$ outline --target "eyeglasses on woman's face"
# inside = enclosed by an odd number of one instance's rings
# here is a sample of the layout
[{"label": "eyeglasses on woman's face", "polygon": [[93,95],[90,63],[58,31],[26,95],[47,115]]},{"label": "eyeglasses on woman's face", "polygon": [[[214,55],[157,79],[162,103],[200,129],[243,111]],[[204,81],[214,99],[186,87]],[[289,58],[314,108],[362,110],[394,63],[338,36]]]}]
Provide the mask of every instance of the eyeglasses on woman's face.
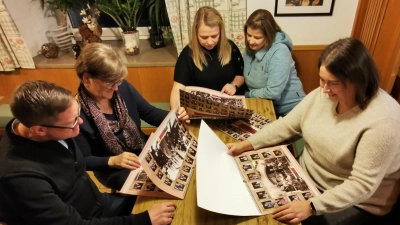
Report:
[{"label": "eyeglasses on woman's face", "polygon": [[108,88],[109,90],[114,88],[116,84],[118,86],[122,84],[123,80],[121,80],[117,82],[108,82],[102,81],[106,86],[107,90]]},{"label": "eyeglasses on woman's face", "polygon": [[80,115],[81,107],[78,101],[78,115],[75,119],[73,124],[72,127],[65,126],[49,125],[43,124],[38,126],[40,126],[50,128],[68,129],[74,130],[75,128],[78,124],[79,119]]}]

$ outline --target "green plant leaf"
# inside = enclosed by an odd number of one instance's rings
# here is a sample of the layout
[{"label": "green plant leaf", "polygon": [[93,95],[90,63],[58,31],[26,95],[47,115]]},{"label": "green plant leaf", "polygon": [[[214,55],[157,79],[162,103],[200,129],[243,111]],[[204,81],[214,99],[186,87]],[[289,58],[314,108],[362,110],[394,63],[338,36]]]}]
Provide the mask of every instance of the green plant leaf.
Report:
[{"label": "green plant leaf", "polygon": [[40,3],[42,7],[42,9],[46,6],[50,6],[56,8],[54,9],[59,9],[62,11],[66,11],[72,9],[80,9],[84,7],[85,6],[85,2],[84,1],[76,0],[40,0]]},{"label": "green plant leaf", "polygon": [[140,20],[143,11],[145,7],[144,2],[146,0],[96,0],[95,5],[99,10],[109,15],[118,25],[124,32],[128,31],[132,31],[136,30],[138,23]]},{"label": "green plant leaf", "polygon": [[173,34],[170,30],[168,33],[167,31],[166,38],[167,40],[171,40],[173,38]]}]

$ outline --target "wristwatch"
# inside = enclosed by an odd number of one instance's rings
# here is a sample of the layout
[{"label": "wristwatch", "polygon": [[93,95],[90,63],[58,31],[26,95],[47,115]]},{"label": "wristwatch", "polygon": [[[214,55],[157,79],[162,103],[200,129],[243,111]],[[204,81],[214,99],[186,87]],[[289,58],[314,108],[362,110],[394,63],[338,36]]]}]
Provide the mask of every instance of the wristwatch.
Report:
[{"label": "wristwatch", "polygon": [[316,210],[312,202],[313,201],[308,201],[310,202],[310,206],[312,213],[313,216],[316,215]]}]

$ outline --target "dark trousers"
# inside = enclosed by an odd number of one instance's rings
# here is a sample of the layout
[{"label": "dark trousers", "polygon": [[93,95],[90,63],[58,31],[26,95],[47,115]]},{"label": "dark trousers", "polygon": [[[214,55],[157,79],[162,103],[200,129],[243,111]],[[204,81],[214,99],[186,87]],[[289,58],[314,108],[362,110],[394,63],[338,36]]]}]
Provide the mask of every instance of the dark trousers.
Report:
[{"label": "dark trousers", "polygon": [[132,170],[124,169],[109,168],[104,170],[98,171],[94,171],[95,176],[99,181],[101,183],[105,186],[112,189],[119,190],[120,190],[125,182],[131,171]]},{"label": "dark trousers", "polygon": [[372,225],[381,224],[380,222],[383,218],[382,216],[378,216],[365,211],[357,207],[353,207],[334,213],[329,213],[317,216],[312,216],[301,222],[304,225]]},{"label": "dark trousers", "polygon": [[105,193],[103,194],[104,198],[104,208],[102,217],[126,216],[132,214],[133,207],[135,203],[136,199],[136,196],[123,196],[119,194],[111,194]]}]

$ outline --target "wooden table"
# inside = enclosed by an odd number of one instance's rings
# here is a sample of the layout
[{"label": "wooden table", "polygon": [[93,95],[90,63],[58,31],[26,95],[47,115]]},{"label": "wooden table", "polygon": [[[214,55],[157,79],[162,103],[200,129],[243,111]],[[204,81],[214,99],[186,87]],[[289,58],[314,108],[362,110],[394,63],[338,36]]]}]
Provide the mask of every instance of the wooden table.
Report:
[{"label": "wooden table", "polygon": [[[262,224],[267,225],[277,225],[281,224],[269,215],[248,217],[236,216],[232,216],[211,212],[198,207],[197,205],[196,184],[196,175],[195,170],[184,200],[176,200],[164,199],[152,197],[138,196],[132,213],[139,213],[151,208],[152,205],[171,201],[177,205],[177,208],[175,212],[175,216],[172,222],[172,225],[229,225],[233,224],[248,225]],[[246,99],[247,107],[254,110],[255,112],[272,120],[276,119],[272,101],[263,99]],[[221,139],[224,143],[231,142],[238,142],[220,131],[214,128],[214,121],[210,120],[205,121]],[[200,120],[192,120],[189,128],[197,137],[199,132]]]}]

